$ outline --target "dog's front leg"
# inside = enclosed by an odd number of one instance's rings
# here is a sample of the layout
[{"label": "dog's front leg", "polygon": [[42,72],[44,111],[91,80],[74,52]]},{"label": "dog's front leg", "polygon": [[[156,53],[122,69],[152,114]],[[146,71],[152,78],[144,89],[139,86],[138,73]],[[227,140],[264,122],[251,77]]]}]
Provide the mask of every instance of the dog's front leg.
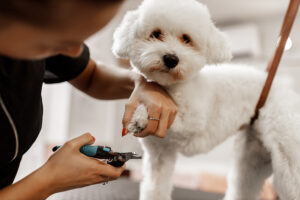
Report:
[{"label": "dog's front leg", "polygon": [[175,147],[166,143],[161,143],[157,140],[163,140],[159,138],[155,138],[150,136],[150,137],[143,139],[142,142],[144,151],[143,162],[143,173],[144,177],[140,187],[140,200],[170,200],[172,191],[172,176],[176,159],[177,152]]},{"label": "dog's front leg", "polygon": [[249,129],[239,133],[236,139],[235,160],[234,167],[230,174],[228,178],[228,186],[225,198],[225,200],[255,200],[259,199],[260,192],[262,188],[265,179],[271,174],[272,170],[271,164],[270,155],[262,144],[255,136],[255,131]]}]

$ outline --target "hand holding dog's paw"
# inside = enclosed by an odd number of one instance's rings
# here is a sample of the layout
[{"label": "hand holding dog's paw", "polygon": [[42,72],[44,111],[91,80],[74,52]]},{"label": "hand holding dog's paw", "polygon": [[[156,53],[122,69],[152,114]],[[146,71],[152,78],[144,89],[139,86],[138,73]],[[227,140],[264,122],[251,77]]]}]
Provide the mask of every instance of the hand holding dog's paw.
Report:
[{"label": "hand holding dog's paw", "polygon": [[145,137],[149,135],[154,135],[160,137],[165,137],[167,128],[171,126],[176,116],[177,112],[177,106],[173,100],[163,88],[159,85],[155,83],[151,82],[147,82],[144,78],[141,78],[136,81],[134,90],[129,100],[128,104],[126,104],[125,111],[123,119],[123,128],[124,126],[123,136],[130,132],[131,133],[135,133],[135,136],[141,137]]}]

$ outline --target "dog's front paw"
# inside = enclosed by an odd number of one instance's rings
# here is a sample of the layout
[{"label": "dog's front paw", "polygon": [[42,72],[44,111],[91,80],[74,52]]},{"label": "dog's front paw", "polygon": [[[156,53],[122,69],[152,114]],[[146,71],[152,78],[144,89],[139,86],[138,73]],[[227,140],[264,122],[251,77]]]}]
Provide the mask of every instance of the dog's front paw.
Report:
[{"label": "dog's front paw", "polygon": [[138,133],[142,131],[147,125],[148,119],[148,115],[146,107],[142,104],[137,107],[131,120],[127,128],[129,133]]}]

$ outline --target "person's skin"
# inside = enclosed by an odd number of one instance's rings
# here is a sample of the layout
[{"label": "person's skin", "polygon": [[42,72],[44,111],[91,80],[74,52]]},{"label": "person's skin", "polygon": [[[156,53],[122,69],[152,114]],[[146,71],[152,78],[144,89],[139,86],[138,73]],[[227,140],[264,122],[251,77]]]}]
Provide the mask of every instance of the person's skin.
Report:
[{"label": "person's skin", "polygon": [[[25,22],[13,20],[9,26],[1,27],[0,36],[0,55],[4,55],[12,58],[29,59],[39,59],[60,54],[75,57],[80,55],[82,48],[83,41],[98,30],[102,28],[114,15],[117,11],[120,5],[114,1],[111,5],[104,5],[97,8],[89,6],[80,5],[72,6],[68,11],[68,7],[63,10],[66,16],[62,16],[57,27],[38,27]],[[89,95],[99,99],[109,99],[130,98],[126,106],[123,121],[123,125],[125,130],[133,114],[136,107],[141,103],[145,104],[149,111],[149,115],[154,118],[160,118],[160,121],[149,120],[147,127],[137,136],[142,137],[153,135],[160,137],[165,137],[167,127],[170,127],[175,118],[177,111],[177,106],[170,96],[158,85],[154,83],[149,83],[138,75],[128,70],[119,69],[108,67],[103,64],[98,65],[91,59],[86,68],[78,77],[70,81],[71,84]],[[35,200],[44,199],[54,193],[62,191],[94,184],[116,179],[120,176],[125,167],[115,168],[96,159],[87,157],[79,152],[80,147],[87,144],[92,144],[95,140],[89,133],[69,141],[60,149],[50,157],[50,159],[40,168],[20,181],[12,185],[0,190],[0,199],[12,200],[16,199],[21,200]],[[72,20],[64,19],[70,15]]]}]

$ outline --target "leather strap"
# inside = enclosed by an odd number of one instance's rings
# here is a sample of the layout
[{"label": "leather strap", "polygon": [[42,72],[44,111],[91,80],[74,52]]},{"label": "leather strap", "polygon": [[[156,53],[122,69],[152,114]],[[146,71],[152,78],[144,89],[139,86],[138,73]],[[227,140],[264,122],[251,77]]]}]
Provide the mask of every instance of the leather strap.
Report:
[{"label": "leather strap", "polygon": [[287,40],[289,35],[296,16],[298,11],[300,0],[290,0],[289,6],[284,19],[279,38],[279,41],[274,54],[272,58],[269,63],[267,70],[268,74],[266,81],[255,110],[255,114],[251,119],[250,125],[254,125],[253,124],[258,117],[259,115],[259,111],[264,105],[267,99],[271,86],[279,65],[285,46]]}]

